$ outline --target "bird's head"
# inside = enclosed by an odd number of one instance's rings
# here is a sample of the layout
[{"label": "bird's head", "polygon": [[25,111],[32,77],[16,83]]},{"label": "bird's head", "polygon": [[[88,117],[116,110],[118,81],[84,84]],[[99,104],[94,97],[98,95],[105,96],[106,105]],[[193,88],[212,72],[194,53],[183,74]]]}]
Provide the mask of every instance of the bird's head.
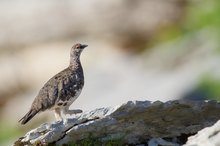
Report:
[{"label": "bird's head", "polygon": [[79,55],[83,50],[83,49],[87,47],[88,45],[78,43],[74,45],[73,46],[71,50],[71,54],[72,53],[76,55]]},{"label": "bird's head", "polygon": [[72,64],[75,64],[75,62],[78,62],[80,57],[80,55],[84,48],[88,46],[88,45],[77,43],[78,44],[73,45],[72,49],[71,47],[70,58],[70,65],[71,65],[75,66]]}]

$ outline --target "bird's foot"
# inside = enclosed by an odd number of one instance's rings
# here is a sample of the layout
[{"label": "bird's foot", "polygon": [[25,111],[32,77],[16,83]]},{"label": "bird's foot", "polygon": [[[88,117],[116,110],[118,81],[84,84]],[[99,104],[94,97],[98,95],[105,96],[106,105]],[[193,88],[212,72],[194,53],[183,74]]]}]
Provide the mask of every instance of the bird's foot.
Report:
[{"label": "bird's foot", "polygon": [[53,123],[58,124],[63,123],[64,120],[57,120]]},{"label": "bird's foot", "polygon": [[70,115],[82,113],[83,111],[79,109],[75,109],[77,110],[69,110],[65,111],[65,114],[69,114]]},{"label": "bird's foot", "polygon": [[68,123],[68,119],[64,119],[63,122],[64,125],[67,125]]},{"label": "bird's foot", "polygon": [[63,124],[66,125],[75,123],[79,120],[78,119],[74,118],[69,118],[71,119],[66,118],[63,120]]}]

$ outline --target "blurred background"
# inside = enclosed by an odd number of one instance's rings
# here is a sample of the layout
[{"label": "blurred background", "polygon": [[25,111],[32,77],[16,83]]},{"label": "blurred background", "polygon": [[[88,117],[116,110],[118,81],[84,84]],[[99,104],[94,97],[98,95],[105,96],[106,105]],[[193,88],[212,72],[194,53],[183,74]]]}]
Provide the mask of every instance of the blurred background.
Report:
[{"label": "blurred background", "polygon": [[73,104],[70,108],[79,108],[85,111],[102,107],[119,105],[130,100],[149,100],[154,101],[159,100],[164,101],[176,99],[188,99],[199,100],[212,99],[219,100],[220,90],[220,23],[219,15],[220,13],[220,0],[214,0],[205,1],[193,0],[116,0],[109,1],[95,0],[83,0],[79,1],[75,0],[61,2],[58,0],[49,0],[42,2],[34,0],[0,0],[0,7],[0,127],[0,145],[8,145],[28,131],[44,122],[54,121],[54,117],[52,112],[48,112],[37,115],[31,122],[24,126],[21,126],[18,121],[29,109],[32,102],[39,90],[48,79],[63,69],[68,66],[70,49],[72,45],[79,42],[90,46],[84,50],[81,56],[85,77],[85,84],[84,89],[81,95]]}]

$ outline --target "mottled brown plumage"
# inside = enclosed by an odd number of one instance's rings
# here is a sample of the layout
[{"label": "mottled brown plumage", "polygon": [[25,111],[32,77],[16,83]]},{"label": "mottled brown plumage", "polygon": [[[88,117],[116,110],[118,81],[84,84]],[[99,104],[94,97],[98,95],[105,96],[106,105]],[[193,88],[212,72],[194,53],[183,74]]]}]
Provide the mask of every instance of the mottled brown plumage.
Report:
[{"label": "mottled brown plumage", "polygon": [[74,114],[82,112],[81,110],[69,110],[69,107],[75,100],[79,95],[80,94],[84,84],[84,79],[83,70],[80,61],[80,55],[82,51],[88,45],[76,44],[72,47],[70,55],[70,65],[65,69],[57,74],[48,81],[41,89],[33,102],[31,107],[28,113],[21,119],[20,120],[21,124],[25,124],[30,120],[38,113],[47,110],[54,110],[55,112],[55,116],[57,120],[62,120],[61,112],[64,114]]}]

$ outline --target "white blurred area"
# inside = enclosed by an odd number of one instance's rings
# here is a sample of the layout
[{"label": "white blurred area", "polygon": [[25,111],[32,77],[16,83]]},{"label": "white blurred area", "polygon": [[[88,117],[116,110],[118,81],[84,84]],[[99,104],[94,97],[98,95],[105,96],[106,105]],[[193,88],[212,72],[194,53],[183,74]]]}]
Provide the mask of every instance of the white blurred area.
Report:
[{"label": "white blurred area", "polygon": [[[29,109],[32,102],[40,89],[48,79],[63,69],[68,66],[70,49],[74,43],[86,43],[88,46],[81,55],[81,61],[84,69],[85,81],[85,86],[79,98],[75,101],[71,107],[84,110],[84,111],[107,106],[115,106],[126,102],[130,100],[149,100],[154,101],[159,100],[164,101],[181,98],[198,84],[200,77],[207,73],[217,75],[219,72],[220,59],[216,53],[216,41],[212,35],[213,30],[205,29],[190,35],[179,38],[172,42],[161,44],[153,48],[147,49],[140,54],[134,52],[140,48],[146,48],[148,41],[153,37],[157,30],[170,25],[179,25],[183,15],[186,1],[182,0],[143,0],[135,1],[131,0],[113,1],[89,0],[61,2],[57,0],[50,0],[43,3],[35,0],[25,0],[21,2],[17,0],[0,1],[0,66],[0,107],[1,118],[18,127],[20,126],[17,122]],[[37,115],[33,120],[34,122],[43,117],[48,117],[46,121],[53,121],[54,117],[52,112]]]}]

